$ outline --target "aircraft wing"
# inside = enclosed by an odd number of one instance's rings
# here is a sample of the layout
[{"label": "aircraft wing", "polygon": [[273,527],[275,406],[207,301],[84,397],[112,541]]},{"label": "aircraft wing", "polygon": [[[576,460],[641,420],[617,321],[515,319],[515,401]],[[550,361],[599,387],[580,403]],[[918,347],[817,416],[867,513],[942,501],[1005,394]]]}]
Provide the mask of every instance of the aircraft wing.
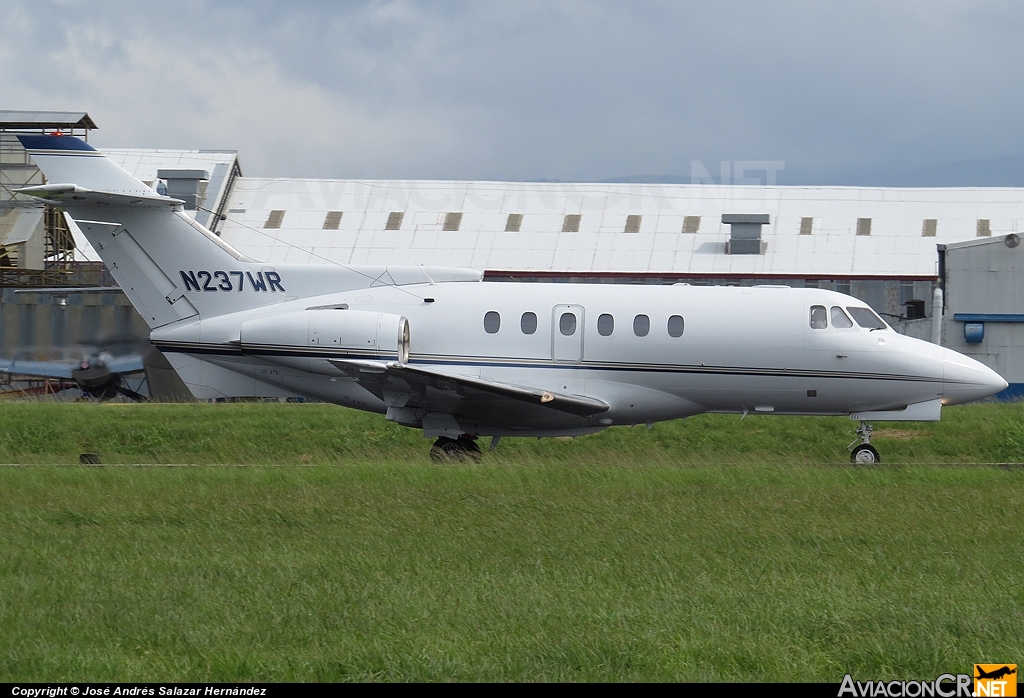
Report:
[{"label": "aircraft wing", "polygon": [[578,418],[600,413],[609,409],[609,405],[600,400],[448,373],[439,369],[395,363],[352,360],[330,360],[331,364],[360,383],[390,406],[420,408],[432,411],[448,413],[479,423],[498,423],[512,421],[522,423],[549,420],[555,412]]},{"label": "aircraft wing", "polygon": [[72,379],[72,372],[75,367],[65,362],[42,362],[38,361],[0,360],[0,371],[15,375],[48,378],[57,378]]}]

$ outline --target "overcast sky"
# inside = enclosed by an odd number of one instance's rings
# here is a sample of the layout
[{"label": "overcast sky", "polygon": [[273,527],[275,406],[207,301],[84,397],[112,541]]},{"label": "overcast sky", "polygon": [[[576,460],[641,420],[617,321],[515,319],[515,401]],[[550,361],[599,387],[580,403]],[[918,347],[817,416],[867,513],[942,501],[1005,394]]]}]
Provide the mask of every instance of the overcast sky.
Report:
[{"label": "overcast sky", "polygon": [[592,180],[641,175],[690,175],[697,163],[718,180],[721,160],[784,163],[779,183],[914,183],[914,173],[942,171],[942,163],[995,159],[1013,169],[1024,151],[1024,3],[955,0],[826,2],[679,2],[534,1],[216,2],[58,2],[7,0],[0,7],[0,108],[86,110],[98,124],[91,141],[101,147],[237,148],[245,174],[264,176]]}]

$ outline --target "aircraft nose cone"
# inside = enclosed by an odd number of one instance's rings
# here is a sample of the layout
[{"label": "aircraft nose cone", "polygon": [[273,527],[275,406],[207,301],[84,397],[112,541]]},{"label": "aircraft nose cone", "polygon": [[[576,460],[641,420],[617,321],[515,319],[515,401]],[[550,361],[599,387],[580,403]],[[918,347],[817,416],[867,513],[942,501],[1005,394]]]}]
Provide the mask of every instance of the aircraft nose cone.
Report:
[{"label": "aircraft nose cone", "polygon": [[1008,382],[992,369],[975,360],[946,348],[944,352],[943,367],[943,397],[942,401],[944,405],[959,404],[973,401],[996,394],[1008,387]]}]

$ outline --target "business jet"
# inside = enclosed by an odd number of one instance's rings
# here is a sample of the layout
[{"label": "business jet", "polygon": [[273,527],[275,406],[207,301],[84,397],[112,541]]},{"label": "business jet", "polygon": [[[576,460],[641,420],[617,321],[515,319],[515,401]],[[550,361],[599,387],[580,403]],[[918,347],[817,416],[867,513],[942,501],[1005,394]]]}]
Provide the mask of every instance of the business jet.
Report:
[{"label": "business jet", "polygon": [[151,329],[151,338],[197,398],[248,396],[304,396],[385,415],[389,421],[422,430],[439,457],[465,457],[479,454],[476,438],[490,436],[492,449],[503,436],[578,436],[618,425],[641,425],[706,413],[798,415],[848,415],[860,424],[850,459],[860,464],[880,461],[871,441],[872,420],[939,420],[942,406],[973,401],[1004,390],[1008,383],[985,365],[950,350],[895,333],[864,301],[821,289],[506,283],[484,283],[478,271],[429,267],[267,264],[245,257],[186,214],[181,201],[157,193],[78,138],[56,135],[18,137],[50,183],[17,190],[66,208]]}]

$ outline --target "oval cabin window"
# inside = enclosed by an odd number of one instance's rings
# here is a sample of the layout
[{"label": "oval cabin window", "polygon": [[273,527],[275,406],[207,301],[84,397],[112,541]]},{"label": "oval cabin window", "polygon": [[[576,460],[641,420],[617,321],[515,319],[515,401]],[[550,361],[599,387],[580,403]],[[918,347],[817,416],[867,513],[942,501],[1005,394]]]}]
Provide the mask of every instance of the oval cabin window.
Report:
[{"label": "oval cabin window", "polygon": [[524,334],[530,335],[535,333],[537,328],[537,315],[532,312],[525,312],[521,318],[521,329]]},{"label": "oval cabin window", "polygon": [[576,316],[572,313],[566,313],[562,314],[559,320],[559,329],[561,333],[566,336],[572,336],[575,332],[577,323]]},{"label": "oval cabin window", "polygon": [[602,314],[598,317],[597,328],[599,335],[604,336],[610,336],[614,330],[614,319],[612,315],[608,314]]},{"label": "oval cabin window", "polygon": [[677,338],[682,336],[684,329],[684,319],[678,315],[672,315],[668,320],[667,330],[669,335],[672,337]]},{"label": "oval cabin window", "polygon": [[487,333],[494,334],[498,332],[500,327],[500,316],[498,312],[494,311],[488,311],[484,317],[484,328]]},{"label": "oval cabin window", "polygon": [[648,335],[650,330],[650,319],[647,315],[639,314],[634,319],[633,326],[634,334],[639,337],[644,337]]}]

